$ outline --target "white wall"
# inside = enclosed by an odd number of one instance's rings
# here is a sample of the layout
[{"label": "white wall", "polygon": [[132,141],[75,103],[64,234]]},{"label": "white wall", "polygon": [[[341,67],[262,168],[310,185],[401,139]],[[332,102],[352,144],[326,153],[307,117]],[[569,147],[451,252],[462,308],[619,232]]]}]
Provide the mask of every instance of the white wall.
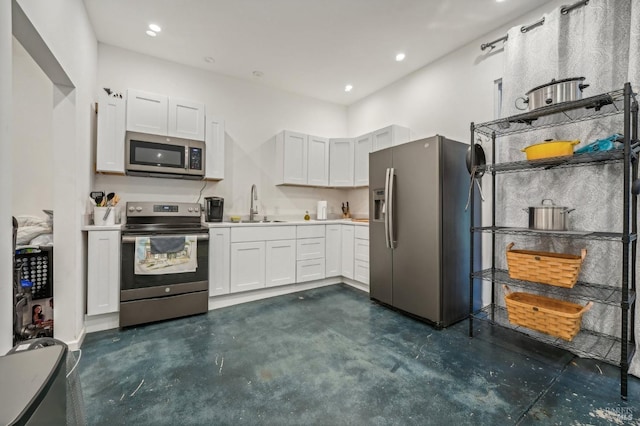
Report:
[{"label": "white wall", "polygon": [[[55,84],[51,101],[53,107],[52,120],[53,150],[52,161],[55,172],[53,176],[54,244],[54,298],[56,298],[54,316],[55,330],[53,335],[75,347],[82,338],[84,330],[85,291],[86,285],[86,239],[81,230],[85,201],[92,183],[91,152],[92,136],[95,132],[95,114],[93,108],[96,97],[97,42],[83,4],[82,0],[57,0],[46,2],[35,0],[17,0],[34,29],[34,34],[29,34],[44,48],[30,53],[43,68],[44,72],[52,79],[63,76],[64,84]],[[0,328],[4,329],[5,325],[0,323]]]},{"label": "white wall", "polygon": [[[233,78],[150,57],[109,45],[99,44],[98,67],[98,88],[108,87],[117,92],[124,92],[130,88],[199,101],[206,104],[207,114],[224,117],[226,125],[225,179],[219,182],[209,182],[202,192],[202,196],[217,195],[225,198],[225,215],[236,214],[246,216],[249,212],[251,184],[256,183],[258,191],[259,215],[302,218],[306,209],[313,215],[316,209],[316,201],[322,199],[329,200],[329,211],[338,214],[347,191],[325,189],[275,186],[274,135],[285,129],[326,137],[344,137],[347,133],[345,107],[277,90],[260,83]],[[197,202],[204,182],[140,177],[101,175],[96,177],[94,189],[117,192],[124,201],[162,200]]]},{"label": "white wall", "polygon": [[[494,119],[494,81],[502,77],[503,67],[503,42],[498,43],[493,51],[481,51],[480,45],[506,35],[507,30],[514,26],[528,25],[538,20],[544,14],[565,3],[555,0],[542,7],[516,19],[512,22],[481,37],[360,101],[349,106],[347,113],[349,136],[355,136],[391,124],[400,124],[411,129],[412,139],[418,139],[438,134],[470,144],[470,122],[484,122]],[[367,211],[368,201],[368,192],[365,188],[350,191],[349,196],[356,212],[362,213]],[[523,94],[530,89],[523,87]]]},{"label": "white wall", "polygon": [[41,210],[53,208],[53,137],[52,133],[53,95],[53,83],[14,37],[12,58],[13,66],[12,143],[13,153],[12,160],[15,190],[12,195],[12,212],[14,216],[25,215],[38,216],[46,220],[47,216]]},{"label": "white wall", "polygon": [[0,354],[4,354],[11,348],[12,342],[13,319],[12,308],[12,275],[13,271],[12,262],[12,241],[11,208],[12,179],[11,156],[4,154],[11,152],[11,127],[12,115],[11,111],[12,69],[11,61],[12,53],[11,1],[1,1],[0,6],[0,93],[4,94],[0,98],[0,152],[4,153],[0,157],[0,198],[6,201],[0,204]]}]

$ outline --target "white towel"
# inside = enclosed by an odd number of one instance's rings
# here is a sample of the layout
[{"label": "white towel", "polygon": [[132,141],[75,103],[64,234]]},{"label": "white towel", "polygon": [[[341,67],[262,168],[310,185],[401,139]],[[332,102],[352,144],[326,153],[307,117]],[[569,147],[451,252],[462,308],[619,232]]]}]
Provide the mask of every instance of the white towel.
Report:
[{"label": "white towel", "polygon": [[155,254],[151,253],[151,239],[154,237],[136,237],[135,248],[134,271],[135,275],[152,275],[171,274],[191,272],[195,272],[198,266],[197,261],[197,237],[194,235],[190,236],[185,236],[184,250],[174,253],[161,253]]}]

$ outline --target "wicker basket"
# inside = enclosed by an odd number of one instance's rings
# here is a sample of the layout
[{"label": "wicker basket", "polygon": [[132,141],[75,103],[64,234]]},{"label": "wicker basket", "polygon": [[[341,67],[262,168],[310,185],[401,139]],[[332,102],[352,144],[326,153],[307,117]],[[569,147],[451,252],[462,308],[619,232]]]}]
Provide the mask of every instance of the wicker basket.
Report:
[{"label": "wicker basket", "polygon": [[510,243],[506,249],[506,253],[509,275],[513,279],[518,279],[568,288],[573,288],[577,280],[581,266],[587,254],[587,249],[582,249],[580,256],[569,254],[523,250],[511,250],[515,243]]},{"label": "wicker basket", "polygon": [[521,292],[512,292],[507,286],[503,285],[509,321],[513,324],[519,325],[570,341],[574,338],[580,329],[582,315],[593,307],[593,302],[589,302],[586,306],[533,294]]}]

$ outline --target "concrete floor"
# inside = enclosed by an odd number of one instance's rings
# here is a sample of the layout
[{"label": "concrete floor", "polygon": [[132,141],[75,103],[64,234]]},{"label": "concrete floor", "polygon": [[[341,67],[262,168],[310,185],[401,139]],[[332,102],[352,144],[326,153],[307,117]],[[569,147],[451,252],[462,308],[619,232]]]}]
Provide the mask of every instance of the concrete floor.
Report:
[{"label": "concrete floor", "polygon": [[203,315],[131,328],[89,334],[84,342],[79,368],[88,424],[223,425],[251,424],[272,425],[399,425],[596,424],[640,424],[640,379],[630,379],[628,403],[619,398],[619,368],[575,357],[567,352],[535,342],[515,332],[476,321],[478,330],[474,339],[467,338],[467,320],[441,331],[371,302],[365,293],[344,285],[336,285],[216,310]]}]

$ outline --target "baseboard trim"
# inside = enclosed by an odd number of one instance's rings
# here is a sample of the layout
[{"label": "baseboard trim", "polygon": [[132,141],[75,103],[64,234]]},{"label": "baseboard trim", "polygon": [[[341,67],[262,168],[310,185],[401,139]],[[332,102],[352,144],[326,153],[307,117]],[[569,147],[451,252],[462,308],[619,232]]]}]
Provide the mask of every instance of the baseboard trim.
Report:
[{"label": "baseboard trim", "polygon": [[321,287],[338,284],[344,281],[340,277],[334,277],[305,283],[301,283],[269,288],[265,288],[257,290],[212,297],[209,298],[209,310],[217,309],[269,298]]},{"label": "baseboard trim", "polygon": [[80,349],[86,335],[87,331],[86,332],[86,327],[82,327],[80,334],[77,339],[73,340],[74,341],[65,342],[67,345],[69,350],[72,351],[76,351]]}]

